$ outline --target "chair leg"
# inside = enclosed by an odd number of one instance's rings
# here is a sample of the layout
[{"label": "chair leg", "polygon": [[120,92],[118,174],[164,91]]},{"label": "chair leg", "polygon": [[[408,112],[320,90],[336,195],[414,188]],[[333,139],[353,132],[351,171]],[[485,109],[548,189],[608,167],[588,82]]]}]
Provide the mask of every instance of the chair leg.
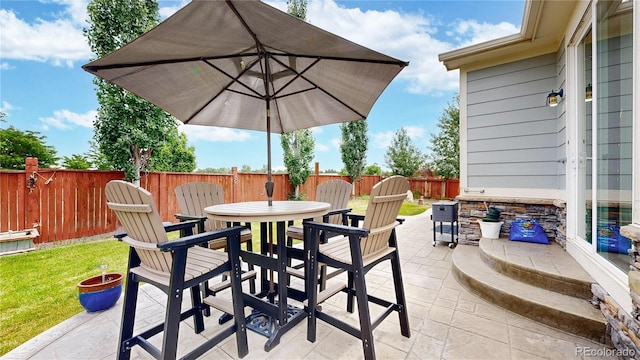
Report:
[{"label": "chair leg", "polygon": [[392,273],[395,285],[396,301],[399,307],[398,313],[401,330],[402,335],[408,338],[410,337],[410,329],[407,310],[406,307],[406,301],[402,277],[400,263],[397,251],[397,249],[395,255],[391,259]]},{"label": "chair leg", "polygon": [[178,287],[172,286],[170,289],[167,300],[167,307],[165,317],[162,348],[162,358],[169,359],[175,359],[177,352],[178,333],[179,331],[182,296],[182,290]]},{"label": "chair leg", "polygon": [[194,330],[196,334],[202,332],[204,329],[204,322],[203,315],[202,306],[202,299],[200,286],[197,285],[190,288],[191,292],[192,308],[198,309],[193,316],[194,326]]},{"label": "chair leg", "polygon": [[354,305],[354,278],[353,274],[350,270],[347,275],[348,275],[347,290],[347,310],[349,313],[353,313]]},{"label": "chair leg", "polygon": [[235,242],[240,240],[238,235],[238,237],[234,239],[228,239],[229,249],[229,261],[231,288],[233,304],[233,308],[235,316],[233,316],[235,324],[236,340],[238,351],[238,355],[241,359],[248,354],[248,345],[246,329],[246,320],[244,316],[244,295],[242,289],[242,270],[240,260],[240,244]]},{"label": "chair leg", "polygon": [[354,271],[354,282],[357,301],[360,324],[360,332],[365,359],[370,360],[375,359],[375,354],[373,334],[372,335],[373,330],[371,322],[366,286],[363,267],[360,268]]},{"label": "chair leg", "polygon": [[138,294],[139,283],[134,280],[134,276],[132,273],[128,273],[128,277],[126,282],[125,293],[123,301],[123,305],[120,336],[119,343],[119,349],[117,359],[122,360],[129,360],[131,347],[128,343],[128,341],[133,336],[133,332]]},{"label": "chair leg", "polygon": [[[250,293],[255,295],[256,291],[255,277],[249,279]],[[248,240],[250,241],[247,241],[246,246],[248,252],[253,252],[253,249],[252,240]],[[250,263],[247,263],[249,272],[254,270],[254,265]]]},{"label": "chair leg", "polygon": [[[311,342],[316,342],[316,325],[317,321],[316,316],[318,276],[308,276],[305,282],[307,297],[307,305],[308,307],[307,312],[308,316],[307,329],[307,340]],[[311,239],[307,243],[311,246],[308,253],[307,266],[307,274],[317,274],[317,256],[318,252],[317,231],[309,231],[304,236]]]}]

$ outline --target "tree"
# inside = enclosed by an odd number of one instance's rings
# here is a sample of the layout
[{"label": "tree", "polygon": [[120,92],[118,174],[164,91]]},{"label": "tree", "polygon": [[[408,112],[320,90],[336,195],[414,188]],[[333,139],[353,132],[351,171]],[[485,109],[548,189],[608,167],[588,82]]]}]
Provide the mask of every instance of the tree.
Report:
[{"label": "tree", "polygon": [[438,134],[432,134],[431,145],[429,148],[432,152],[429,156],[429,167],[440,176],[446,179],[458,179],[460,176],[460,161],[459,138],[459,96],[455,96],[455,104],[448,103],[447,107],[443,112],[438,121],[438,128],[440,129]]},{"label": "tree", "polygon": [[73,169],[86,170],[92,167],[92,163],[85,156],[78,154],[72,154],[71,157],[63,157],[62,166],[67,169]]},{"label": "tree", "polygon": [[376,163],[373,164],[368,166],[364,168],[363,174],[368,175],[380,175],[382,174],[382,170],[378,164]]},{"label": "tree", "polygon": [[38,158],[38,166],[42,168],[48,168],[56,164],[59,159],[57,156],[57,152],[54,147],[50,146],[45,143],[46,136],[42,135],[38,132],[28,130],[23,132],[11,126],[6,129],[0,129],[0,168],[15,170],[25,170],[25,161],[27,157],[33,157]]},{"label": "tree", "polygon": [[366,154],[368,146],[367,128],[367,124],[366,120],[361,120],[341,124],[340,126],[342,137],[342,141],[340,147],[342,161],[345,166],[345,170],[351,179],[353,181],[357,180],[362,174],[365,166]]},{"label": "tree", "polygon": [[106,157],[100,150],[98,144],[94,141],[89,141],[90,148],[85,156],[91,162],[93,167],[98,170],[112,170],[114,169],[111,165]]},{"label": "tree", "polygon": [[[155,149],[161,146],[166,138],[170,137],[172,128],[176,126],[176,122],[169,114],[123,89],[97,77],[94,81],[99,104],[98,115],[94,123],[94,138],[101,152],[114,169],[123,170],[127,180],[139,181],[140,173],[152,156]],[[116,50],[152,28],[159,20],[157,0],[129,0],[123,1],[101,0],[92,0],[87,7],[90,27],[83,30],[93,53],[100,57]]]},{"label": "tree", "polygon": [[[295,191],[294,197],[299,199],[299,186],[305,183],[311,173],[310,164],[314,156],[313,152],[315,144],[314,139],[310,130],[306,129],[286,133],[281,135],[281,142],[284,158],[284,164],[289,175],[290,184],[294,187]],[[287,0],[288,9],[288,13],[302,20],[306,20],[307,0]]]},{"label": "tree", "polygon": [[395,133],[391,146],[388,149],[385,155],[385,161],[393,174],[407,177],[411,177],[424,165],[425,161],[424,156],[417,147],[414,146],[405,128],[402,128]]},{"label": "tree", "polygon": [[171,135],[166,140],[156,151],[150,162],[148,169],[151,171],[188,172],[193,172],[196,168],[196,164],[195,147],[187,145],[187,136],[183,133],[179,133],[177,126],[170,129]]},{"label": "tree", "polygon": [[283,150],[284,164],[289,175],[289,182],[295,188],[294,198],[299,199],[299,186],[305,183],[311,173],[310,164],[313,159],[313,151],[315,142],[309,129],[305,129],[295,132],[282,134],[281,138],[281,142]]}]

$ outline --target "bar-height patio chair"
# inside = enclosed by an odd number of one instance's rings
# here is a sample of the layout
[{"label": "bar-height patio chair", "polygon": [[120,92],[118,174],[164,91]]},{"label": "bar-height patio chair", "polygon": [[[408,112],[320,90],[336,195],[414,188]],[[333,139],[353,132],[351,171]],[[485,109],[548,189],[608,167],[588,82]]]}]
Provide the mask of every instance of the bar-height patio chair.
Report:
[{"label": "bar-height patio chair", "polygon": [[[118,353],[118,359],[129,359],[131,348],[138,345],[157,359],[175,359],[177,352],[179,326],[181,321],[193,317],[195,333],[204,331],[203,305],[199,284],[225,272],[230,272],[232,297],[233,301],[224,306],[232,308],[234,313],[244,314],[244,304],[241,285],[241,274],[239,262],[239,238],[243,228],[238,226],[216,231],[197,234],[170,241],[151,194],[144,189],[124,181],[114,180],[106,184],[106,195],[109,208],[115,212],[119,221],[126,231],[121,237],[130,247]],[[152,284],[168,294],[164,322],[141,332],[137,335],[133,335],[139,284],[141,282]],[[196,358],[235,332],[239,357],[244,357],[248,352],[245,320],[244,316],[236,316],[233,323],[219,331],[211,338],[185,355],[184,358]],[[229,238],[229,254],[199,246],[217,238]],[[191,290],[191,307],[182,311],[183,290]],[[163,331],[161,348],[154,346],[147,340]],[[198,222],[192,221],[168,226],[173,230],[183,227],[194,226]]]},{"label": "bar-height patio chair", "polygon": [[[211,231],[227,228],[230,224],[224,222],[208,219],[204,212],[205,207],[224,203],[224,190],[222,186],[213,183],[203,182],[190,182],[177,186],[174,191],[181,213],[174,216],[181,221],[199,219],[198,232]],[[245,244],[247,251],[253,251],[252,242],[252,234],[249,222],[242,231],[240,240],[241,244]],[[248,271],[243,274],[243,280],[249,279],[250,292],[255,294],[255,277],[254,266],[248,263]],[[228,281],[205,286],[205,296],[211,295],[224,289],[229,285]],[[221,238],[209,241],[208,248],[216,250],[221,249],[225,249],[227,245],[226,239]]]},{"label": "bar-height patio chair", "polygon": [[[308,331],[307,336],[309,341],[316,342],[316,317],[362,340],[365,359],[375,359],[373,331],[378,324],[394,311],[398,312],[401,334],[406,337],[410,337],[410,331],[397,245],[395,227],[402,222],[396,217],[409,189],[409,182],[402,176],[393,176],[378,183],[372,188],[369,202],[365,216],[358,219],[363,221],[362,228],[352,223],[352,226],[346,226],[316,222],[307,222],[303,224],[305,236],[309,237],[311,244],[318,244],[311,247],[309,259],[309,268],[312,274],[319,263],[324,263],[331,267],[345,269],[348,273],[348,284],[327,285],[326,289],[318,292],[317,277],[313,277],[307,284],[307,308],[309,312]],[[367,293],[365,275],[373,266],[390,259],[395,290],[396,302],[390,302]],[[356,295],[360,327],[358,328],[319,309],[317,305],[341,291],[347,293],[347,311],[353,312],[353,296]],[[370,319],[369,302],[382,306],[386,308],[375,320]],[[326,244],[318,240],[327,232],[344,234],[342,238],[334,238]]]},{"label": "bar-height patio chair", "polygon": [[[346,225],[346,216],[351,210],[347,205],[352,192],[353,185],[346,181],[337,179],[323,182],[317,185],[316,190],[315,201],[324,202],[331,204],[329,212],[321,219],[313,219],[316,221],[322,221],[328,223]],[[290,224],[287,229],[287,246],[292,247],[293,243],[293,239],[299,240],[303,240],[303,226]],[[322,291],[325,287],[327,279],[333,277],[343,271],[333,271],[328,274],[326,266],[323,263],[320,267],[320,287]],[[288,274],[300,278],[304,278],[304,273],[300,270],[304,264],[303,263],[292,266],[288,270]],[[302,259],[303,254],[297,254],[290,253],[288,258],[295,258]],[[322,237],[326,240],[327,237]]]}]

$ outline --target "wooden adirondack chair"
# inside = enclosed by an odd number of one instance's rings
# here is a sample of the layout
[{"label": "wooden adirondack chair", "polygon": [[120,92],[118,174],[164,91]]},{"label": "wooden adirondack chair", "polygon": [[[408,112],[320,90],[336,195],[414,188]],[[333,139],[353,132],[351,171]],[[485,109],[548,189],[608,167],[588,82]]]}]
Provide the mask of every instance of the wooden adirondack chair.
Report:
[{"label": "wooden adirondack chair", "polygon": [[[330,211],[322,218],[313,220],[334,224],[342,224],[346,225],[346,218],[344,215],[352,210],[346,207],[352,192],[353,185],[347,181],[341,180],[330,180],[317,185],[315,201],[324,202],[331,204]],[[302,225],[294,225],[290,224],[287,229],[287,246],[291,247],[293,244],[293,239],[303,240],[303,229]],[[343,271],[333,271],[327,274],[327,268],[323,263],[320,267],[320,285],[321,289],[325,288],[327,279],[335,276]],[[300,270],[304,264],[298,264],[288,269],[288,274],[300,278],[304,278],[304,272]],[[296,258],[296,254],[289,254],[289,258]]]},{"label": "wooden adirondack chair", "polygon": [[[244,302],[242,293],[239,260],[239,241],[242,227],[235,227],[183,237],[177,240],[168,241],[166,230],[151,194],[144,189],[123,181],[115,180],[106,184],[106,195],[109,208],[115,212],[119,221],[126,231],[121,238],[130,248],[118,353],[118,359],[129,359],[131,347],[139,345],[157,359],[175,359],[177,353],[179,325],[181,321],[193,316],[195,333],[201,333],[204,329],[203,313],[205,306],[202,302],[200,283],[229,271],[233,302],[226,305],[225,309],[232,308],[235,313],[244,313]],[[136,335],[133,334],[139,284],[141,282],[152,284],[168,294],[164,322]],[[235,332],[239,357],[244,357],[248,352],[245,320],[244,316],[236,316],[234,323],[220,331],[213,337],[189,352],[185,357],[194,358],[201,355]],[[229,254],[204,247],[196,246],[218,238],[229,238]],[[169,230],[186,230],[187,234],[198,221],[190,221],[167,226]],[[183,290],[191,290],[191,307],[182,311]],[[162,344],[159,349],[147,340],[162,331]]]},{"label": "wooden adirondack chair", "polygon": [[[230,224],[224,222],[208,219],[204,212],[204,208],[209,206],[221,204],[225,203],[224,198],[224,191],[222,186],[213,183],[203,182],[190,182],[176,187],[174,191],[181,213],[174,216],[181,221],[198,219],[200,222],[198,232],[211,231],[227,228]],[[245,244],[247,251],[253,251],[252,242],[252,235],[250,224],[245,224],[245,228],[241,231],[241,244]],[[255,293],[255,280],[254,265],[248,264],[248,271],[243,278],[249,279],[250,289],[250,293]],[[209,249],[225,249],[227,245],[226,239],[222,238],[210,241],[208,245]],[[222,290],[229,284],[224,281],[210,287],[206,285],[206,295],[210,295]]]},{"label": "wooden adirondack chair", "polygon": [[[394,311],[398,312],[401,332],[404,337],[411,337],[396,239],[395,227],[402,222],[396,217],[409,189],[409,182],[402,176],[393,176],[378,183],[372,189],[366,214],[351,219],[364,222],[360,228],[356,222],[349,226],[345,226],[315,222],[307,222],[303,224],[305,234],[314,245],[311,250],[309,265],[311,273],[321,263],[348,271],[348,284],[329,285],[325,290],[318,292],[317,277],[307,282],[307,308],[310,313],[308,324],[308,341],[315,342],[316,336],[316,317],[354,336],[361,338],[366,359],[375,359],[373,331],[378,324]],[[379,298],[367,293],[365,275],[372,267],[386,260],[390,259],[396,298],[395,303]],[[318,309],[317,305],[341,291],[347,293],[347,310],[353,313],[353,296],[356,295],[360,324],[360,329],[356,328],[340,319]],[[372,322],[369,309],[369,301],[387,308]],[[327,232],[344,234],[342,238],[334,238],[326,244],[318,240]]]}]

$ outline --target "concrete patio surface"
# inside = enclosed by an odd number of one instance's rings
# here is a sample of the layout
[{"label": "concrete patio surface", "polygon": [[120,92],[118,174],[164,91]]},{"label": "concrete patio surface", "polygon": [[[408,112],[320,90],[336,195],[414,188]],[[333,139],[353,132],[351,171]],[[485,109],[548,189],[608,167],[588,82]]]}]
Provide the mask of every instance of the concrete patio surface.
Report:
[{"label": "concrete patio surface", "polygon": [[[374,332],[377,359],[617,359],[613,350],[603,345],[541,324],[493,305],[466,290],[455,279],[451,270],[453,249],[440,241],[434,248],[430,212],[407,218],[405,223],[397,228],[404,283],[410,318],[411,338],[401,337],[397,316],[392,314]],[[114,308],[96,314],[81,313],[44,332],[5,355],[2,359],[114,359],[116,355],[122,302],[122,298]],[[318,321],[318,337],[315,343],[306,341],[306,320],[282,337],[281,343],[268,353],[263,349],[266,338],[248,330],[249,353],[244,359],[363,359],[360,340]],[[139,300],[136,328],[147,327],[162,320],[166,295],[152,286],[144,285]],[[181,325],[179,354],[216,332],[219,313],[206,318],[206,330],[201,334],[193,334],[192,321],[188,320]],[[390,266],[382,263],[367,274],[367,287],[370,292],[386,297],[393,294]],[[230,337],[204,355],[202,359],[238,359],[234,338]],[[345,311],[345,295],[338,294],[322,305],[323,309],[357,322],[357,313],[351,315]],[[136,347],[132,352],[133,359],[151,359],[149,355]],[[372,305],[372,313],[381,310]]]}]

